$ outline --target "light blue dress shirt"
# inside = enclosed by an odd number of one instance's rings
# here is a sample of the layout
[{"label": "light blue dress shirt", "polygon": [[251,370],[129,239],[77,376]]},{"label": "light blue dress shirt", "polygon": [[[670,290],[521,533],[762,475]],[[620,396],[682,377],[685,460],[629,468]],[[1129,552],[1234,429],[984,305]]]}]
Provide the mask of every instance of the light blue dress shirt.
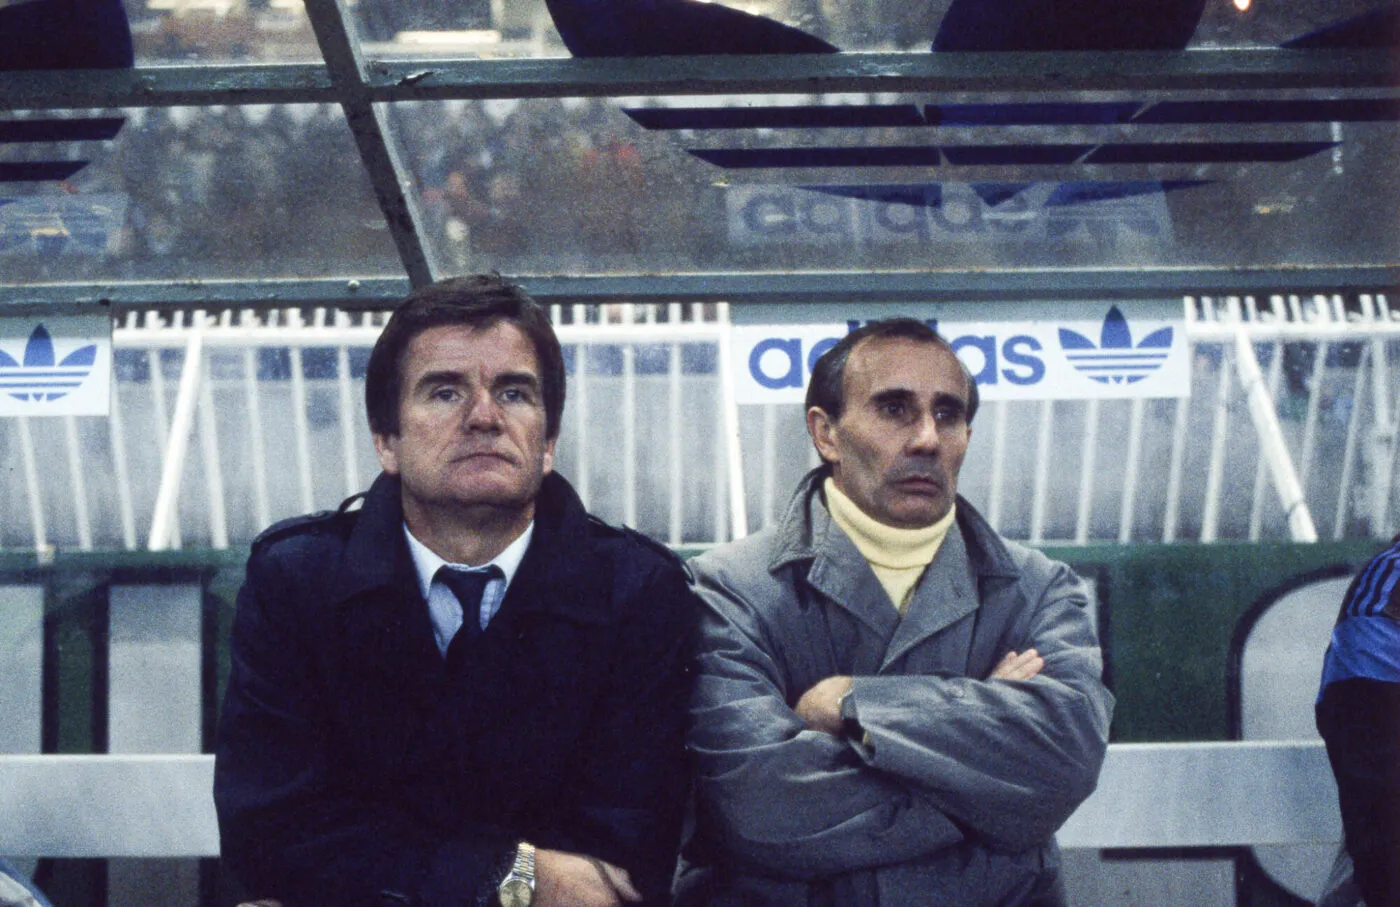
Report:
[{"label": "light blue dress shirt", "polygon": [[417,573],[421,592],[427,602],[438,648],[445,655],[448,646],[463,623],[463,608],[449,588],[444,583],[433,580],[437,572],[443,565],[462,570],[478,570],[494,565],[500,568],[505,577],[491,580],[483,592],[479,616],[480,626],[483,630],[498,611],[532,538],[534,525],[532,520],[522,534],[490,562],[475,565],[455,564],[444,560],[413,536],[405,523],[404,531]]}]

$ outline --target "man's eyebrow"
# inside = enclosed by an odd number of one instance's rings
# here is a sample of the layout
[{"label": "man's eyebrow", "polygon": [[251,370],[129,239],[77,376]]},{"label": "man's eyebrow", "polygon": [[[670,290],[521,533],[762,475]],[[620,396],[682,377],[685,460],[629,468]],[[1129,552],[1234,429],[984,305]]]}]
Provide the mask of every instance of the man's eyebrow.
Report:
[{"label": "man's eyebrow", "polygon": [[492,383],[497,387],[523,385],[535,389],[540,388],[540,379],[534,373],[527,371],[519,372],[505,372],[497,375]]},{"label": "man's eyebrow", "polygon": [[873,393],[871,397],[872,401],[878,405],[895,402],[906,402],[915,399],[915,394],[911,389],[897,387],[879,390]]},{"label": "man's eyebrow", "polygon": [[960,411],[965,411],[968,405],[966,400],[962,397],[951,393],[941,392],[935,394],[933,400],[935,406],[951,406],[955,407]]},{"label": "man's eyebrow", "polygon": [[419,389],[429,385],[460,383],[464,380],[464,373],[448,369],[441,369],[424,373],[413,385],[414,389]]}]

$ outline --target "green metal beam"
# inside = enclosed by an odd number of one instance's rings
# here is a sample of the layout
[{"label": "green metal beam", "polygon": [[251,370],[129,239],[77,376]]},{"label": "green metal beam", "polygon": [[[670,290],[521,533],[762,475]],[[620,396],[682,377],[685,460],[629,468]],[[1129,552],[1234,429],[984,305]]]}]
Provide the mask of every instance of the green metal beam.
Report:
[{"label": "green metal beam", "polygon": [[[879,272],[680,274],[657,276],[610,276],[506,275],[544,303],[632,301],[826,302],[830,301],[1051,300],[1239,294],[1385,292],[1400,286],[1400,266],[1339,268],[1239,269],[1084,269],[953,272]],[[0,311],[9,314],[44,313],[102,305],[111,307],[118,316],[125,310],[159,307],[219,309],[236,307],[341,306],[353,308],[389,308],[411,289],[405,277],[262,280],[163,281],[104,283],[0,284]]]},{"label": "green metal beam", "polygon": [[377,102],[472,98],[599,97],[774,93],[889,92],[1036,93],[1095,91],[1197,92],[1313,89],[1368,90],[1400,88],[1400,71],[1395,55],[1386,50],[1302,51],[1275,49],[1233,49],[1162,52],[967,54],[897,53],[849,53],[826,55],[666,57],[627,59],[536,59],[405,61],[367,61],[364,86],[338,85],[322,64],[267,64],[145,67],[129,70],[5,73],[0,94],[0,110],[271,103],[340,103],[348,93]]},{"label": "green metal beam", "polygon": [[306,9],[365,169],[407,275],[415,286],[427,285],[435,279],[435,269],[430,245],[423,238],[423,216],[414,193],[405,190],[413,182],[403,163],[403,154],[390,128],[383,108],[375,104],[365,80],[366,70],[349,12],[342,0],[305,0]]}]

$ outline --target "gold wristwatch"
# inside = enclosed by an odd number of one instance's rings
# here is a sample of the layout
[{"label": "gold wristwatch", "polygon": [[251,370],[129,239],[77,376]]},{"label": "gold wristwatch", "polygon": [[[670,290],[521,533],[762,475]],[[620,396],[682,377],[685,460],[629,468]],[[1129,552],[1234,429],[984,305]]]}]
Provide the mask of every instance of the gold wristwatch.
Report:
[{"label": "gold wristwatch", "polygon": [[522,840],[517,847],[514,863],[498,888],[499,901],[502,907],[528,907],[532,902],[535,890],[535,846]]}]

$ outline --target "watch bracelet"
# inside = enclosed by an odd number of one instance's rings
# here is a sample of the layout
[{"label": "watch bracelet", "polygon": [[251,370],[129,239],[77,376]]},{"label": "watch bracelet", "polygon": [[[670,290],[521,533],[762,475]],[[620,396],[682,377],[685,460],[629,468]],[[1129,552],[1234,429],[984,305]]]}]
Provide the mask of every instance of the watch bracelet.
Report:
[{"label": "watch bracelet", "polygon": [[533,886],[535,882],[535,860],[536,850],[535,846],[522,840],[517,845],[515,857],[507,874],[511,872],[516,872],[527,876]]}]

